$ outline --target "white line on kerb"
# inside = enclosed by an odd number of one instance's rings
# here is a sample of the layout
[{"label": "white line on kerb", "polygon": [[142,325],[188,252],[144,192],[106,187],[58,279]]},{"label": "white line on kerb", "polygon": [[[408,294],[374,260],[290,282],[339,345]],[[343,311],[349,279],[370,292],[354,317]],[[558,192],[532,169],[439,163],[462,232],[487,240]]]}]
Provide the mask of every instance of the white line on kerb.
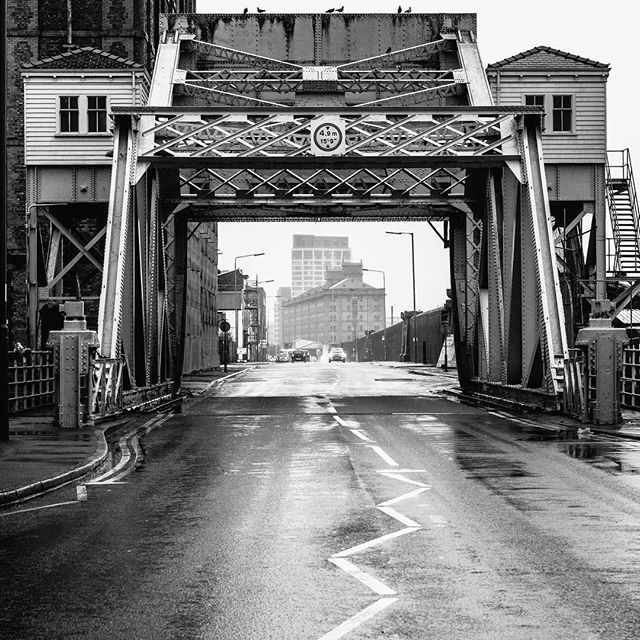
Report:
[{"label": "white line on kerb", "polygon": [[337,558],[350,556],[359,552],[387,541],[415,531],[415,530],[421,526],[416,524],[415,526],[404,528],[368,541],[335,554],[330,557]]},{"label": "white line on kerb", "polygon": [[395,595],[395,592],[380,581],[360,569],[352,563],[344,558],[336,557],[330,557],[329,561],[345,571],[347,573],[364,584],[378,595]]},{"label": "white line on kerb", "polygon": [[402,524],[409,528],[413,530],[421,528],[420,524],[409,518],[400,513],[391,507],[385,506],[378,506],[377,508],[384,513],[397,520]]},{"label": "white line on kerb", "polygon": [[5,512],[7,513],[0,513],[0,517],[4,517],[46,509],[53,508],[61,506],[78,504],[77,500],[72,501],[67,501],[59,503],[44,505],[20,510]]},{"label": "white line on kerb", "polygon": [[378,507],[383,507],[390,506],[397,503],[413,497],[418,495],[430,489],[430,487],[422,487],[386,501],[379,504]]},{"label": "white line on kerb", "polygon": [[371,447],[389,466],[398,467],[398,463],[396,462],[378,446],[372,444]]},{"label": "white line on kerb", "polygon": [[319,640],[338,640],[343,637],[387,607],[397,601],[397,598],[391,598],[387,597],[378,600],[342,623],[331,631],[322,636]]}]

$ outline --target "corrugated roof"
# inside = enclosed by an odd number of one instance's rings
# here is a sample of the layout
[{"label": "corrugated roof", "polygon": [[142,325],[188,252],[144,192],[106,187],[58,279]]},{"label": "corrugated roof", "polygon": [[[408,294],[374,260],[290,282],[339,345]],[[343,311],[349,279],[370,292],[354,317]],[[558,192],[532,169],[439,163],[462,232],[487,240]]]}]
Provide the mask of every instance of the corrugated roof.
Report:
[{"label": "corrugated roof", "polygon": [[502,60],[488,65],[487,70],[511,66],[523,67],[530,66],[540,66],[540,62],[561,61],[572,68],[583,66],[607,70],[611,67],[608,64],[599,62],[547,46],[538,46]]}]

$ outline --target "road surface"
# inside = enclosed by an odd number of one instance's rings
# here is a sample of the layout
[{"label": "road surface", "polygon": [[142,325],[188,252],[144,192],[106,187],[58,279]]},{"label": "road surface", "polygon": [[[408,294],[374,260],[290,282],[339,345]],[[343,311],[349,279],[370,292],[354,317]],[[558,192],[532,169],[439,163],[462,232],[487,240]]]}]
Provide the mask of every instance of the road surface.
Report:
[{"label": "road surface", "polygon": [[237,377],[153,430],[141,442],[145,462],[113,481],[87,485],[87,501],[76,501],[71,488],[53,505],[30,504],[0,514],[0,627],[3,640],[61,639],[212,640],[514,639],[635,639],[640,637],[640,443],[560,432],[553,427],[454,402],[439,393],[444,380],[364,363],[277,363]]}]

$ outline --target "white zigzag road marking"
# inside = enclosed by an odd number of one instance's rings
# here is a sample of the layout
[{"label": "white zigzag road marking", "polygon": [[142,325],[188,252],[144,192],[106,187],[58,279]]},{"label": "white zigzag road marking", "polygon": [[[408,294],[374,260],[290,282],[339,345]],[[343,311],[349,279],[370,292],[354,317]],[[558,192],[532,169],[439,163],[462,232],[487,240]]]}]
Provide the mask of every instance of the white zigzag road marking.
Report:
[{"label": "white zigzag road marking", "polygon": [[[365,585],[380,596],[393,596],[396,592],[374,577],[359,568],[344,556],[350,556],[385,542],[418,530],[422,528],[418,523],[395,510],[390,505],[406,500],[428,490],[432,486],[404,477],[401,473],[418,473],[426,470],[408,469],[397,469],[392,468],[377,471],[387,476],[412,485],[417,485],[419,488],[406,493],[381,503],[377,507],[380,511],[406,525],[405,528],[384,535],[339,552],[328,558],[329,561]],[[399,598],[387,598],[380,599],[346,620],[337,627],[322,636],[319,640],[338,640],[362,624],[393,603]],[[394,460],[379,447],[374,445],[368,445],[391,467],[399,467],[398,463]],[[361,430],[350,428],[351,432],[359,438],[366,441],[371,441]],[[347,423],[336,415],[334,419],[338,424],[349,427]],[[329,406],[328,410],[333,414],[337,413],[334,407]]]},{"label": "white zigzag road marking", "polygon": [[410,533],[421,527],[418,525],[409,527],[381,536],[337,553],[330,557],[336,558],[349,556],[397,537]]},{"label": "white zigzag road marking", "polygon": [[361,440],[370,442],[371,441],[369,437],[358,429],[350,429],[351,432],[356,436],[361,439]]},{"label": "white zigzag road marking", "polygon": [[365,622],[390,605],[397,601],[397,598],[387,597],[378,600],[350,618],[346,620],[334,629],[322,636],[319,640],[338,640]]},{"label": "white zigzag road marking", "polygon": [[330,557],[329,561],[345,571],[347,573],[364,584],[378,595],[395,595],[396,592],[374,577],[358,568],[358,567],[345,558],[335,557]]},{"label": "white zigzag road marking", "polygon": [[377,508],[384,513],[397,520],[403,524],[407,527],[417,529],[421,528],[421,525],[413,520],[405,516],[391,507],[379,506]]},{"label": "white zigzag road marking", "polygon": [[376,445],[371,445],[371,449],[375,451],[389,466],[395,467],[399,466],[397,462],[392,459],[388,454],[382,450],[382,448]]},{"label": "white zigzag road marking", "polygon": [[395,473],[393,469],[388,471],[382,472],[387,476],[404,482],[410,484],[426,488],[430,488],[430,486],[424,483],[407,478],[401,475]]},{"label": "white zigzag road marking", "polygon": [[377,508],[382,507],[390,506],[399,502],[413,497],[418,495],[423,492],[428,490],[432,487],[428,487],[424,486],[414,490],[392,499],[386,501],[379,504]]}]

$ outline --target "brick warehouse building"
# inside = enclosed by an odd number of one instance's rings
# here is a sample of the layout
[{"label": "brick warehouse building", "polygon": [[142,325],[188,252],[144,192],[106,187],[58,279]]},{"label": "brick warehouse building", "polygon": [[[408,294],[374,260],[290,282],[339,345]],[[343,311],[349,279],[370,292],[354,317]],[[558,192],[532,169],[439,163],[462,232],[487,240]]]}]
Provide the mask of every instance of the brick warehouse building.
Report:
[{"label": "brick warehouse building", "polygon": [[[8,275],[9,345],[19,342],[35,348],[44,345],[48,330],[56,327],[57,305],[67,299],[84,299],[89,327],[96,328],[111,170],[112,140],[108,111],[114,105],[142,105],[146,99],[158,40],[162,12],[195,13],[195,0],[169,1],[137,0],[9,0],[7,10],[7,45]],[[217,364],[217,349],[212,348],[217,330],[215,308],[217,259],[211,243],[217,245],[217,229],[214,223],[192,226],[189,254],[189,270],[185,370]]]}]

